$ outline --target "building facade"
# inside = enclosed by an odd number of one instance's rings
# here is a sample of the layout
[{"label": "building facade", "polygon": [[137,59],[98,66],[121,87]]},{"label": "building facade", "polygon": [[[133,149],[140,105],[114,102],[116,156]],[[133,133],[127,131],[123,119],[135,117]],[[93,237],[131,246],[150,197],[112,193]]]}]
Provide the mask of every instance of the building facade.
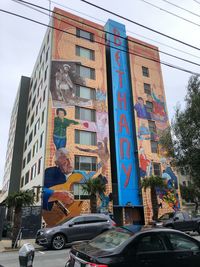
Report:
[{"label": "building facade", "polygon": [[[169,125],[158,48],[133,38],[126,36],[125,26],[109,19],[105,27],[56,8],[51,23],[51,28],[47,30],[31,79],[28,92],[26,122],[24,129],[23,150],[21,174],[14,178],[20,180],[19,189],[33,189],[36,197],[36,203],[42,205],[42,213],[44,222],[50,226],[61,222],[69,217],[90,211],[89,197],[82,187],[87,180],[98,176],[106,187],[106,192],[99,195],[98,204],[98,212],[113,212],[118,224],[123,224],[143,222],[148,223],[152,216],[152,210],[149,190],[143,191],[140,187],[140,179],[153,175],[162,176],[167,185],[167,190],[157,190],[161,213],[180,207],[178,184],[177,178],[170,166],[170,159],[166,158],[165,153],[159,145],[159,137]],[[1,202],[8,196],[4,192],[1,196]]]}]

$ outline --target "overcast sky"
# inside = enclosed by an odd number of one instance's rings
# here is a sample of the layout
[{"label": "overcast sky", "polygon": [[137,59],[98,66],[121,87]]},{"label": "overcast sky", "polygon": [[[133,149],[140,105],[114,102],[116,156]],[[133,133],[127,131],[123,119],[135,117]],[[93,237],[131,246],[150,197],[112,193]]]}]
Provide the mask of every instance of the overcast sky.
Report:
[{"label": "overcast sky", "polygon": [[[6,152],[10,119],[12,108],[21,76],[30,76],[32,72],[46,29],[45,27],[23,19],[6,14],[1,11],[0,16],[0,119],[0,189],[2,181],[4,170]],[[103,7],[146,26],[200,48],[200,0],[167,0],[170,2],[191,11],[199,16],[189,13],[169,4],[163,0],[144,0],[176,14],[199,25],[199,26],[180,19],[149,5],[142,0],[125,0],[121,1],[113,0],[92,0],[95,4]],[[110,18],[126,25],[127,34],[134,37],[150,43],[159,47],[161,51],[164,51],[200,64],[200,55],[199,51],[178,43],[121,19],[90,6],[78,0],[56,0],[51,2],[51,9],[56,6],[96,22],[103,25]],[[187,84],[190,74],[164,66],[162,66],[162,70],[169,114],[171,119],[177,102],[183,103]],[[0,9],[19,14],[47,24],[49,21],[49,17],[14,1],[10,0],[0,0]],[[160,54],[161,60],[195,72],[200,73],[200,67],[192,65],[162,54]],[[49,9],[49,0],[27,0],[27,2],[37,4]],[[156,42],[159,42],[177,49],[185,51],[187,54],[172,49]]]}]

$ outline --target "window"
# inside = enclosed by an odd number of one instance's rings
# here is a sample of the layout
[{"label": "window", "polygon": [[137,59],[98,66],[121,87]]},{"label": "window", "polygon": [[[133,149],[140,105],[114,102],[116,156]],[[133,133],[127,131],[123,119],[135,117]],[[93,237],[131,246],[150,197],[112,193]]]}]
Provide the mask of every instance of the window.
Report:
[{"label": "window", "polygon": [[38,167],[37,174],[40,174],[41,168],[41,163],[42,159],[41,157],[38,161]]},{"label": "window", "polygon": [[29,181],[29,171],[28,171],[25,176],[25,186]]},{"label": "window", "polygon": [[84,224],[85,222],[84,217],[77,217],[79,218],[75,218],[73,221],[73,222],[75,225]]},{"label": "window", "polygon": [[40,125],[40,119],[38,119],[35,125],[34,130],[34,137],[39,129]]},{"label": "window", "polygon": [[137,252],[141,252],[160,251],[164,251],[165,249],[165,248],[162,241],[159,237],[159,236],[154,233],[150,235],[146,235],[142,237],[141,238],[138,243],[137,250]]},{"label": "window", "polygon": [[23,161],[22,168],[24,168],[26,164],[26,158],[24,158]]},{"label": "window", "polygon": [[34,164],[31,169],[31,175],[30,179],[31,181],[34,177],[35,179],[36,173],[36,164]]},{"label": "window", "polygon": [[96,120],[96,111],[91,109],[77,107],[76,105],[75,110],[75,118],[77,119],[91,121],[95,122]]},{"label": "window", "polygon": [[153,163],[153,167],[154,175],[157,176],[161,176],[161,170],[160,163]]},{"label": "window", "polygon": [[48,66],[47,67],[45,71],[44,77],[44,81],[46,81],[47,76]]},{"label": "window", "polygon": [[90,60],[95,60],[94,53],[94,51],[90,49],[82,47],[76,45],[76,55],[79,56],[86,58]]},{"label": "window", "polygon": [[199,248],[198,244],[189,238],[180,234],[174,233],[168,233],[168,237],[172,246],[173,250],[177,251],[181,250],[181,251],[185,250],[190,251],[199,251],[200,248]]},{"label": "window", "polygon": [[31,152],[30,150],[27,156],[27,164],[30,162],[31,158]]},{"label": "window", "polygon": [[36,96],[34,96],[31,106],[32,108],[32,110],[35,105]]},{"label": "window", "polygon": [[96,93],[95,89],[90,88],[82,86],[76,85],[76,88],[75,93],[77,97],[79,97],[87,99],[96,99]]},{"label": "window", "polygon": [[32,124],[34,120],[34,113],[31,118],[30,126],[31,124],[32,126]]},{"label": "window", "polygon": [[43,92],[43,102],[44,102],[46,95],[46,87]]},{"label": "window", "polygon": [[151,88],[150,84],[144,83],[144,92],[149,95],[151,95]]},{"label": "window", "polygon": [[96,164],[97,166],[97,159],[96,157],[80,156],[75,156],[75,170],[79,170],[92,171],[96,171],[97,167]]},{"label": "window", "polygon": [[43,125],[44,119],[45,107],[44,110],[42,112],[42,122],[41,122]]},{"label": "window", "polygon": [[87,192],[84,191],[82,187],[84,185],[80,184],[73,184],[73,194],[75,199],[87,199],[89,198]]},{"label": "window", "polygon": [[77,65],[77,72],[81,77],[86,78],[93,79],[94,81],[95,77],[95,69],[87,67],[81,65]]},{"label": "window", "polygon": [[21,181],[20,185],[21,189],[24,185],[24,177],[21,177]]},{"label": "window", "polygon": [[154,141],[151,141],[151,152],[153,153],[157,153],[158,151],[158,142]]},{"label": "window", "polygon": [[154,121],[149,121],[151,120],[148,121],[149,131],[154,133],[155,131],[156,133],[156,125]]},{"label": "window", "polygon": [[33,131],[32,131],[29,136],[29,139],[28,144],[30,144],[32,140],[33,136]]},{"label": "window", "polygon": [[94,132],[83,131],[79,130],[75,130],[75,143],[78,144],[87,145],[91,145],[95,146],[96,144],[96,133]]},{"label": "window", "polygon": [[157,132],[156,129],[156,125],[154,121],[148,121],[148,125],[151,136],[151,140],[156,140],[157,133],[156,135]]},{"label": "window", "polygon": [[29,124],[28,126],[27,124],[25,133],[27,134],[29,129]]},{"label": "window", "polygon": [[24,145],[24,151],[26,151],[27,147],[27,140]]},{"label": "window", "polygon": [[149,101],[146,101],[146,111],[149,113],[153,112],[153,103]]},{"label": "window", "polygon": [[33,146],[33,150],[32,157],[34,157],[34,156],[38,151],[38,139]]},{"label": "window", "polygon": [[142,72],[143,76],[148,77],[149,77],[149,69],[146,67],[142,66]]},{"label": "window", "polygon": [[86,39],[90,41],[94,41],[94,34],[80,29],[76,29],[76,33],[77,37]]},{"label": "window", "polygon": [[43,142],[44,132],[42,132],[40,136],[40,149],[42,146]]},{"label": "window", "polygon": [[48,59],[49,49],[49,47],[46,52],[46,63]]},{"label": "window", "polygon": [[181,220],[184,221],[184,217],[182,213],[176,213],[175,218],[176,216],[177,220]]}]

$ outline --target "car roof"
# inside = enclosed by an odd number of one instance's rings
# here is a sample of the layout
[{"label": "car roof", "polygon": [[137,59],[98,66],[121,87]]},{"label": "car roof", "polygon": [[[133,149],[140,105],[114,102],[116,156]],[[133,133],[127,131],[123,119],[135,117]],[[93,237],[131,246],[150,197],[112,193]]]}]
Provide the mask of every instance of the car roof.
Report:
[{"label": "car roof", "polygon": [[91,213],[87,214],[83,214],[79,216],[93,216],[104,217],[108,217],[110,216],[102,213]]}]

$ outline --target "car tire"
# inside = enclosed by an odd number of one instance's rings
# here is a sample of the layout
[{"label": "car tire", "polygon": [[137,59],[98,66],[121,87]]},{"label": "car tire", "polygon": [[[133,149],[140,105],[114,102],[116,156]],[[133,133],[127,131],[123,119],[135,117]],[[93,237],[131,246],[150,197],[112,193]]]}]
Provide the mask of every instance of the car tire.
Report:
[{"label": "car tire", "polygon": [[53,249],[58,250],[60,250],[64,248],[66,244],[66,237],[62,234],[57,234],[52,238],[52,242],[51,244]]}]

